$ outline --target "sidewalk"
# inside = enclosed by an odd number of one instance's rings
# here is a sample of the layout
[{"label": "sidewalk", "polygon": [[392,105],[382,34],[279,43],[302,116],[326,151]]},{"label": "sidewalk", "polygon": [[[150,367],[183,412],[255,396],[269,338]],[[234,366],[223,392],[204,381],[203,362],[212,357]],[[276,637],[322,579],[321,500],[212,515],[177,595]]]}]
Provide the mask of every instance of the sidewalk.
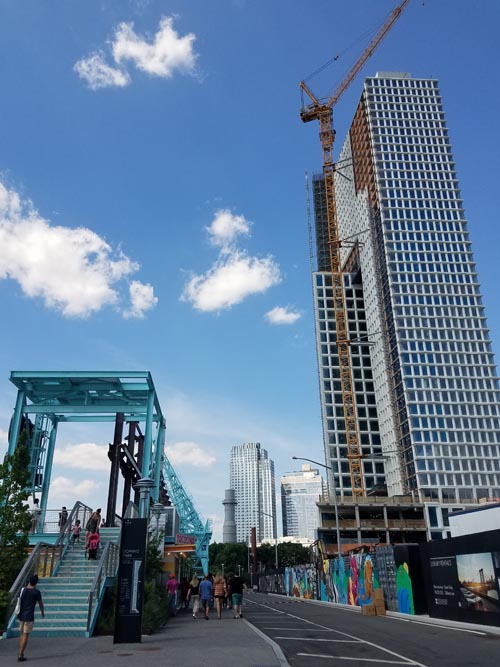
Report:
[{"label": "sidewalk", "polygon": [[[218,620],[214,609],[208,622],[203,617],[193,620],[191,610],[185,610],[169,620],[164,629],[150,636],[144,636],[142,644],[113,644],[113,638],[108,636],[89,639],[68,637],[53,638],[31,637],[26,652],[27,664],[66,665],[73,667],[88,667],[89,664],[106,667],[150,666],[167,665],[175,667],[199,667],[203,665],[216,665],[222,667],[267,667],[277,667],[281,664],[270,645],[243,619],[234,619],[229,610],[224,611],[223,619]],[[17,662],[18,638],[0,640],[0,663],[3,667]]]}]

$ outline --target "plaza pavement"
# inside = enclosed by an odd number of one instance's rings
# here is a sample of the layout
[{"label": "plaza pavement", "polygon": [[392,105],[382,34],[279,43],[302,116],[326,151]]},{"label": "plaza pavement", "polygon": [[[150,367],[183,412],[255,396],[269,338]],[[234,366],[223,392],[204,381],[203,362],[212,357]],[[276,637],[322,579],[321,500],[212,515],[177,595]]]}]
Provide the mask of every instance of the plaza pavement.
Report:
[{"label": "plaza pavement", "polygon": [[[113,644],[112,636],[104,636],[88,639],[77,637],[31,637],[26,652],[27,664],[34,663],[49,666],[87,667],[91,665],[98,667],[136,667],[162,666],[185,667],[205,666],[229,667],[285,667],[287,663],[277,645],[273,646],[244,619],[234,619],[229,610],[224,611],[223,619],[218,620],[214,609],[208,622],[200,616],[194,621],[191,610],[178,612],[176,617],[170,619],[164,628],[151,636],[144,636],[141,644]],[[4,667],[17,663],[18,638],[0,640],[0,664]]]}]

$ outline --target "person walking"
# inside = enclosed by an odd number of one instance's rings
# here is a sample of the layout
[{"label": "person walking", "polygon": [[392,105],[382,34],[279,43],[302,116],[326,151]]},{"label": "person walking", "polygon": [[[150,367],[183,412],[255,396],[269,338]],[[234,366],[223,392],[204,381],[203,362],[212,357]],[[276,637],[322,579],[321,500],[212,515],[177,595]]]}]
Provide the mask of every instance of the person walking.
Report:
[{"label": "person walking", "polygon": [[18,661],[26,661],[24,654],[28,641],[29,635],[33,628],[35,607],[38,602],[42,618],[46,617],[41,593],[37,587],[38,575],[34,575],[30,577],[28,585],[21,591],[20,598],[20,611],[17,617],[20,623],[20,633],[19,644]]},{"label": "person walking", "polygon": [[196,619],[200,604],[199,593],[200,582],[198,578],[194,575],[189,585],[189,589],[187,597],[188,608],[189,607],[190,601],[193,600],[193,618]]},{"label": "person walking", "polygon": [[171,612],[173,616],[176,616],[177,610],[177,593],[179,585],[175,577],[175,574],[171,573],[169,576],[169,579],[167,583],[167,588],[168,592],[171,596]]},{"label": "person walking", "polygon": [[88,547],[88,559],[97,560],[97,554],[100,544],[100,536],[96,529],[95,531],[90,534],[88,540],[87,549]]},{"label": "person walking", "polygon": [[213,588],[211,580],[207,574],[200,584],[199,588],[200,594],[201,604],[204,611],[205,620],[209,620],[209,612],[212,599],[213,595]]},{"label": "person walking", "polygon": [[96,533],[101,523],[101,508],[98,508],[91,514],[87,522],[86,527],[86,550],[88,547],[89,537],[92,533]]},{"label": "person walking", "polygon": [[227,591],[225,579],[224,579],[219,575],[217,575],[214,580],[213,589],[213,594],[215,599],[215,603],[217,614],[218,619],[222,619],[222,612],[223,602],[226,596]]},{"label": "person walking", "polygon": [[80,543],[81,524],[80,520],[77,520],[72,528],[72,546],[74,547],[76,542]]},{"label": "person walking", "polygon": [[242,607],[243,596],[244,582],[242,578],[237,575],[233,575],[229,583],[229,587],[232,600],[232,604],[234,612],[234,618],[242,618],[243,616],[241,611]]},{"label": "person walking", "polygon": [[63,506],[60,513],[59,514],[59,520],[58,525],[60,529],[64,528],[65,525],[68,519],[68,514],[67,507]]}]

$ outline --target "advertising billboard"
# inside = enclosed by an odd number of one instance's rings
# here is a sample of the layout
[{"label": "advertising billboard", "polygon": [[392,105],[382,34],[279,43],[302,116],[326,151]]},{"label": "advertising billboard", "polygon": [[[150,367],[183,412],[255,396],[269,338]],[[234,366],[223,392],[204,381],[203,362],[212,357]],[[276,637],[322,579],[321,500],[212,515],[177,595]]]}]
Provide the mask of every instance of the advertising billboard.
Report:
[{"label": "advertising billboard", "polygon": [[422,559],[430,616],[483,624],[500,625],[500,529],[479,534],[470,535],[439,541],[433,541],[421,546]]}]

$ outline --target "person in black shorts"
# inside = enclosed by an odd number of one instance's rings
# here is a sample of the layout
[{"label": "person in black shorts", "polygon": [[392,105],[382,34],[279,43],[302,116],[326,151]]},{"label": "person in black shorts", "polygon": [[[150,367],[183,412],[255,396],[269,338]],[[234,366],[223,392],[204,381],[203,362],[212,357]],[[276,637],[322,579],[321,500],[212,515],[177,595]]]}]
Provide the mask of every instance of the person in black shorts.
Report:
[{"label": "person in black shorts", "polygon": [[22,591],[20,597],[20,611],[17,617],[20,623],[20,631],[19,646],[18,661],[25,661],[24,651],[28,643],[29,635],[33,628],[35,607],[37,602],[43,619],[45,615],[41,592],[36,587],[38,580],[38,575],[33,575],[29,580],[28,584]]}]

